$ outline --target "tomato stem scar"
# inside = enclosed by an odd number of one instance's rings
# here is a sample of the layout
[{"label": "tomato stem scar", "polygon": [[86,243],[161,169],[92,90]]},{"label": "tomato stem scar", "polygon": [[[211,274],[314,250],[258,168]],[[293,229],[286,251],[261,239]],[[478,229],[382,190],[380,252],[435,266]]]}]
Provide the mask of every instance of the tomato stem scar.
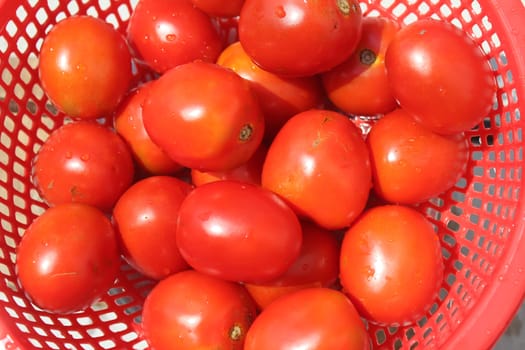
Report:
[{"label": "tomato stem scar", "polygon": [[239,134],[239,140],[242,142],[247,142],[251,137],[253,133],[253,126],[250,124],[246,124],[242,126],[242,127]]},{"label": "tomato stem scar", "polygon": [[376,61],[377,55],[371,50],[367,48],[366,48],[360,51],[360,62],[365,65],[371,65]]}]

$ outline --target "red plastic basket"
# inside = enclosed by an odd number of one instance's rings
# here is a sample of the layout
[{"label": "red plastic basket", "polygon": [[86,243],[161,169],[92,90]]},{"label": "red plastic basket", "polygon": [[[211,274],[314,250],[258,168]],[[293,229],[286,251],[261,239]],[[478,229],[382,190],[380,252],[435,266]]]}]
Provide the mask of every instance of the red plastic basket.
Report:
[{"label": "red plastic basket", "polygon": [[[467,173],[449,192],[419,207],[438,226],[446,263],[445,280],[429,314],[412,327],[388,328],[371,327],[370,332],[376,349],[487,349],[493,345],[510,321],[523,300],[525,288],[524,200],[523,183],[523,121],[520,116],[525,107],[525,9],[519,0],[477,0],[471,1],[449,0],[372,0],[361,3],[365,13],[395,17],[407,23],[423,17],[436,17],[461,27],[479,43],[490,61],[498,85],[497,104],[479,127],[469,133],[471,144],[471,158]],[[16,247],[28,224],[45,209],[30,180],[32,157],[51,132],[65,121],[65,116],[57,112],[46,98],[38,79],[38,51],[45,35],[55,23],[69,15],[87,14],[105,19],[123,32],[136,1],[78,0],[65,2],[32,0],[24,1],[0,0],[0,299],[0,344],[6,349],[147,349],[140,330],[141,304],[153,284],[125,264],[114,288],[102,299],[85,312],[63,316],[46,313],[33,306],[25,297],[18,285],[14,266]],[[136,79],[144,79],[138,71]]]}]

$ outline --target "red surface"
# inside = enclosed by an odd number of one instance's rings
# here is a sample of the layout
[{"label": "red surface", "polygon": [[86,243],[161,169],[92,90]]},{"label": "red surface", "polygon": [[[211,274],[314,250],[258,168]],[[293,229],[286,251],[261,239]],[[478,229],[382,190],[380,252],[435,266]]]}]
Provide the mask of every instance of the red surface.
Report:
[{"label": "red surface", "polygon": [[[397,0],[363,1],[362,6],[366,13],[391,15],[407,22],[432,15],[460,26],[482,46],[493,64],[498,82],[498,104],[480,127],[470,132],[471,160],[466,174],[451,190],[419,207],[437,226],[445,257],[445,281],[431,311],[416,326],[396,329],[369,327],[376,349],[488,349],[495,343],[523,301],[525,286],[524,202],[523,185],[523,108],[525,104],[525,9],[519,0],[479,0],[475,2],[414,0],[408,6]],[[51,131],[63,123],[65,116],[54,112],[40,88],[35,60],[44,35],[56,21],[71,14],[86,13],[102,17],[124,32],[131,8],[126,2],[112,2],[102,9],[99,0],[86,4],[79,2],[52,2],[31,0],[26,2],[0,0],[0,326],[0,347],[7,349],[55,348],[60,349],[141,349],[147,347],[140,334],[140,316],[143,300],[152,283],[123,264],[118,283],[101,301],[84,313],[64,316],[58,316],[42,312],[31,305],[18,287],[14,267],[16,246],[27,225],[46,207],[36,195],[30,179],[32,156]],[[150,78],[147,72],[139,69],[137,81]],[[35,13],[45,14],[45,20],[35,20]],[[52,3],[58,4],[56,9],[47,8]]]}]

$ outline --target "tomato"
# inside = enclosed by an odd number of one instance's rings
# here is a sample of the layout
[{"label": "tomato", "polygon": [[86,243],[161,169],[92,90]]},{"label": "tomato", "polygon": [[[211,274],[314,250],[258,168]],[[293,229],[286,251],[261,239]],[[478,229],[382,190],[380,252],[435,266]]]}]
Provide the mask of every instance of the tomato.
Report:
[{"label": "tomato", "polygon": [[238,284],[221,280],[195,271],[190,270],[174,274],[159,282],[152,290],[145,300],[142,316],[142,324],[145,338],[151,347],[157,350],[168,350],[221,349],[242,350],[246,333],[256,315],[256,307],[244,288]]},{"label": "tomato", "polygon": [[220,171],[234,168],[244,163],[253,155],[260,144],[264,133],[264,118],[260,110],[258,103],[247,82],[232,71],[214,64],[202,62],[193,62],[176,67],[154,81],[143,108],[143,121],[147,132],[153,141],[158,145],[176,162],[189,168],[208,171]]},{"label": "tomato", "polygon": [[340,109],[351,114],[369,116],[390,112],[397,106],[397,102],[392,95],[387,77],[384,61],[387,48],[399,28],[397,22],[385,17],[364,17],[362,23],[362,35],[356,49],[349,59],[340,65],[326,72],[322,76],[323,85],[330,100]]},{"label": "tomato", "polygon": [[212,16],[223,17],[234,17],[239,15],[244,2],[244,0],[230,0],[226,1],[222,0],[192,0],[193,4],[198,8]]},{"label": "tomato", "polygon": [[398,205],[383,205],[367,210],[349,229],[343,238],[340,262],[340,280],[344,290],[348,294],[361,315],[371,322],[386,325],[410,324],[418,320],[425,314],[436,296],[443,279],[443,259],[439,239],[430,222],[419,212],[411,208]]},{"label": "tomato", "polygon": [[129,89],[132,79],[131,63],[132,59],[125,39],[109,24],[98,18],[87,16],[74,16],[64,19],[52,28],[45,38],[39,56],[39,75],[42,86],[46,94],[58,109],[71,117],[81,119],[92,119],[109,116]]},{"label": "tomato", "polygon": [[177,213],[181,203],[191,190],[191,185],[175,177],[163,176],[152,176],[139,181],[132,185],[118,200],[113,211],[113,220],[121,241],[126,260],[136,269],[145,275],[154,279],[161,279],[171,274],[189,268],[180,254],[175,239],[177,220]]},{"label": "tomato", "polygon": [[466,131],[476,126],[491,110],[495,95],[495,83],[489,64],[479,47],[462,30],[447,22],[429,19],[417,21],[405,27],[398,32],[390,44],[385,57],[385,64],[393,95],[402,107],[428,128],[439,133],[450,134]]},{"label": "tomato", "polygon": [[175,66],[197,60],[211,62],[215,61],[223,47],[219,34],[209,16],[194,6],[190,0],[139,0],[130,18],[127,30],[128,40],[136,55],[145,62],[154,70],[159,73],[163,73]]},{"label": "tomato", "polygon": [[308,288],[284,296],[268,306],[255,320],[247,333],[244,350],[263,350],[272,349],[281,350],[290,349],[313,350],[332,350],[336,349],[355,350],[370,350],[370,340],[364,325],[359,315],[349,299],[341,292],[325,288]]},{"label": "tomato", "polygon": [[301,225],[296,215],[279,196],[256,185],[229,180],[213,182],[197,187],[184,199],[179,210],[178,225],[176,237],[181,254],[194,269],[227,280],[251,283],[262,283],[276,278],[287,270],[299,255],[302,239]]},{"label": "tomato", "polygon": [[307,218],[328,229],[339,229],[349,226],[363,210],[366,204],[371,184],[371,171],[368,150],[359,130],[347,117],[334,111],[322,110],[310,110],[296,115],[287,122],[276,136],[268,151],[263,167],[262,180],[263,187],[275,192],[285,199],[300,216]]},{"label": "tomato", "polygon": [[85,309],[98,299],[113,285],[120,267],[120,254],[115,233],[110,221],[100,210],[88,205],[76,203],[67,203],[48,209],[40,216],[35,219],[26,230],[18,247],[16,267],[20,283],[27,296],[40,308],[55,313],[71,313]]},{"label": "tomato", "polygon": [[298,257],[285,273],[273,280],[262,285],[250,284],[245,284],[248,291],[260,308],[264,308],[279,297],[293,291],[310,287],[327,287],[332,286],[338,277],[339,271],[339,257],[340,253],[338,240],[335,234],[329,230],[323,229],[309,222],[303,221],[302,226],[303,237],[301,249]]},{"label": "tomato", "polygon": [[199,186],[205,183],[222,180],[235,180],[260,185],[261,181],[261,174],[264,161],[267,151],[267,146],[261,144],[252,157],[248,161],[233,169],[222,171],[200,171],[196,169],[191,169],[191,180],[194,185]]},{"label": "tomato", "polygon": [[361,26],[362,14],[357,0],[343,0],[339,1],[327,0],[312,1],[294,0],[246,0],[241,12],[239,22],[239,35],[240,41],[248,54],[259,66],[266,70],[280,75],[295,76],[309,76],[326,71],[345,61],[355,49],[361,34]]},{"label": "tomato", "polygon": [[464,133],[449,135],[441,135],[433,132],[414,120],[405,110],[398,109],[382,117],[372,128],[367,140],[370,152],[373,172],[373,183],[374,191],[381,197],[390,202],[408,204],[416,204],[440,194],[453,186],[465,171],[469,157],[468,140]]},{"label": "tomato", "polygon": [[134,173],[133,158],[124,140],[109,128],[94,122],[84,121],[79,121],[61,126],[50,135],[38,152],[35,159],[33,169],[33,180],[40,194],[48,204],[53,205],[70,202],[76,202],[90,204],[106,212],[110,211],[119,197],[132,184]]},{"label": "tomato", "polygon": [[132,153],[137,169],[149,175],[170,175],[175,173],[183,167],[175,162],[158,146],[153,142],[147,133],[143,123],[142,112],[145,99],[152,82],[148,82],[131,91],[116,112],[114,118],[114,126],[116,131],[127,143]]},{"label": "tomato", "polygon": [[249,82],[259,101],[262,111],[265,116],[266,130],[266,139],[271,140],[286,121],[294,115],[305,110],[322,106],[324,98],[324,93],[319,79],[315,77],[286,78],[263,70],[254,63],[244,50],[240,42],[235,42],[224,50],[216,61],[220,65],[231,69]]}]

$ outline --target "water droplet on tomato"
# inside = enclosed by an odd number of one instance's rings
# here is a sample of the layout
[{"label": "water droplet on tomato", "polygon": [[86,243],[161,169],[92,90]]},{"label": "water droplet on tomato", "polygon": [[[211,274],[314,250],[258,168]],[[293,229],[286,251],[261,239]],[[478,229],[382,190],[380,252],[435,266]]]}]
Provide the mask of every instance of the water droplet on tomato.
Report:
[{"label": "water droplet on tomato", "polygon": [[80,159],[84,161],[88,161],[90,158],[91,157],[87,154],[83,154],[85,155],[81,155]]},{"label": "water droplet on tomato", "polygon": [[178,37],[174,34],[168,34],[168,36],[167,34],[165,38],[166,40],[167,41],[175,41],[177,38]]},{"label": "water droplet on tomato", "polygon": [[284,6],[278,6],[275,10],[275,15],[280,18],[284,18],[286,15],[286,13],[283,7]]},{"label": "water droplet on tomato", "polygon": [[65,158],[67,159],[71,159],[72,157],[72,153],[68,151],[68,152],[65,153]]},{"label": "water droplet on tomato", "polygon": [[144,38],[144,40],[148,41],[150,39],[149,35],[145,35]]}]

